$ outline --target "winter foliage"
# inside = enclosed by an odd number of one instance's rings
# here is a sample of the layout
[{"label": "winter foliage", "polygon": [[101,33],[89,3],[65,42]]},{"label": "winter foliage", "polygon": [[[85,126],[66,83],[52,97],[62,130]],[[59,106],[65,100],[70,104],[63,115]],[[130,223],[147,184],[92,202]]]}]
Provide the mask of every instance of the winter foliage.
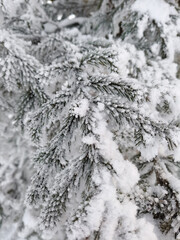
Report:
[{"label": "winter foliage", "polygon": [[180,2],[173,0],[73,0],[1,0],[0,5],[0,173],[0,239],[11,240],[158,240],[180,240],[180,77]]}]

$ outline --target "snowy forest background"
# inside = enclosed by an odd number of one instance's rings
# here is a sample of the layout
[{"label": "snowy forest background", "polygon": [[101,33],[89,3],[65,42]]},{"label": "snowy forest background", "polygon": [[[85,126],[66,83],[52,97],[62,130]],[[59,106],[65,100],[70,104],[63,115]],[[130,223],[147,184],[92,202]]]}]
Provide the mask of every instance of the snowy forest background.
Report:
[{"label": "snowy forest background", "polygon": [[0,239],[5,240],[174,240],[180,240],[180,1],[176,0],[0,0]]}]

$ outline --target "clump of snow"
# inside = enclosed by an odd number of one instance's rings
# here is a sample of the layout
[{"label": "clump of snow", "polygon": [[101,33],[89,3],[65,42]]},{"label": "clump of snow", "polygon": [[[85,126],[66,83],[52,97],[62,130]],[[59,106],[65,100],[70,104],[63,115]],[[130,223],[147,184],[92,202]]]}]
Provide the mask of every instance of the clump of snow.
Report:
[{"label": "clump of snow", "polygon": [[68,19],[71,20],[75,18],[77,16],[74,14],[72,14],[68,16]]},{"label": "clump of snow", "polygon": [[139,12],[143,14],[148,13],[152,19],[153,19],[161,23],[165,23],[169,21],[170,19],[170,14],[175,11],[173,7],[172,7],[163,0],[137,0],[132,6],[132,10]]},{"label": "clump of snow", "polygon": [[119,239],[119,236],[124,236],[124,239],[143,240],[145,235],[147,240],[158,240],[154,233],[154,226],[149,222],[145,219],[137,219],[137,206],[132,202],[126,199],[122,202],[119,201],[117,197],[116,187],[112,183],[112,175],[106,169],[102,169],[99,171],[96,167],[94,174],[94,178],[95,182],[99,184],[100,192],[90,200],[89,204],[85,207],[86,213],[77,221],[73,222],[73,225],[70,226],[70,231],[68,231],[67,238],[71,240],[88,238],[95,231],[100,231],[100,239],[107,240],[115,240]]},{"label": "clump of snow", "polygon": [[153,54],[157,54],[159,52],[160,48],[160,47],[158,43],[154,43],[151,47],[151,50]]},{"label": "clump of snow", "polygon": [[[136,148],[141,152],[141,156],[145,158],[147,161],[151,161],[152,159],[158,155],[159,145],[160,145],[159,141],[155,140],[157,139],[151,138],[151,140],[152,142],[148,144],[149,143],[146,143],[146,147],[140,145]],[[153,141],[154,139],[154,143]]]},{"label": "clump of snow", "polygon": [[175,162],[180,162],[180,146],[179,146],[175,149],[174,154],[174,158]]},{"label": "clump of snow", "polygon": [[85,116],[89,108],[89,103],[88,99],[84,99],[86,98],[79,100],[78,102],[74,104],[73,109],[73,113],[78,116],[83,117]]},{"label": "clump of snow", "polygon": [[24,227],[20,233],[19,232],[19,237],[24,238],[22,239],[26,238],[25,239],[36,229],[37,229],[38,225],[38,219],[35,213],[35,212],[30,209],[28,209],[26,208],[24,213],[23,218]]},{"label": "clump of snow", "polygon": [[84,137],[83,136],[82,142],[88,145],[91,145],[97,143],[97,141],[94,136],[90,135],[92,136],[88,135]]},{"label": "clump of snow", "polygon": [[169,172],[164,164],[161,164],[161,166],[163,170],[162,176],[166,179],[167,179],[167,180],[174,191],[175,193],[176,191],[176,196],[179,202],[180,202],[180,180],[174,176]]},{"label": "clump of snow", "polygon": [[158,240],[158,239],[154,231],[154,226],[144,218],[142,219],[140,219],[139,222],[140,227],[139,230],[139,237],[138,239],[144,240],[145,237],[146,239],[147,240]]},{"label": "clump of snow", "polygon": [[100,111],[103,111],[104,109],[104,104],[102,103],[98,103],[98,107]]},{"label": "clump of snow", "polygon": [[55,31],[57,28],[58,27],[54,24],[50,23],[45,23],[44,25],[44,29],[46,33],[51,33],[55,32]]},{"label": "clump of snow", "polygon": [[29,209],[26,209],[24,213],[23,219],[24,225],[28,226],[30,228],[34,229],[37,225],[37,219],[32,213]]},{"label": "clump of snow", "polygon": [[[146,214],[143,218],[142,226],[141,231],[140,229],[142,235],[142,239],[144,240],[145,237],[145,240],[150,240],[154,239],[163,240],[168,240],[173,239],[173,236],[169,233],[165,235],[166,234],[162,234],[157,225],[154,221],[153,217],[149,214]],[[145,223],[144,228],[143,226],[143,222]],[[154,236],[155,234],[156,236],[156,237]]]},{"label": "clump of snow", "polygon": [[142,38],[143,36],[144,31],[146,28],[148,22],[148,18],[149,18],[147,14],[145,14],[142,19],[138,22],[138,38]]},{"label": "clump of snow", "polygon": [[116,183],[121,190],[121,191],[126,193],[132,190],[132,189],[138,181],[139,180],[139,176],[137,168],[131,163],[128,161],[124,160],[122,155],[118,149],[118,146],[113,139],[113,134],[108,130],[106,121],[103,118],[102,113],[97,109],[95,110],[96,125],[94,129],[93,130],[94,134],[99,136],[99,140],[96,145],[100,152],[100,153],[104,158],[106,160],[112,165],[118,176],[116,179]]}]

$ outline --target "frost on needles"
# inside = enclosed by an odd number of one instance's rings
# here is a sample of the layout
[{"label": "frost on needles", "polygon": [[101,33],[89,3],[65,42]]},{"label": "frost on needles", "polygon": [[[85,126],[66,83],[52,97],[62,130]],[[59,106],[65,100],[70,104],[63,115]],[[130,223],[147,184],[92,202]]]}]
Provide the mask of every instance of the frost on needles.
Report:
[{"label": "frost on needles", "polygon": [[178,1],[172,0],[121,0],[87,1],[78,1],[76,9],[73,1],[53,0],[45,1],[1,0],[0,21],[0,126],[1,131],[0,164],[0,235],[1,239],[18,240],[160,240],[180,239],[180,95],[179,90],[180,54],[180,11]]}]

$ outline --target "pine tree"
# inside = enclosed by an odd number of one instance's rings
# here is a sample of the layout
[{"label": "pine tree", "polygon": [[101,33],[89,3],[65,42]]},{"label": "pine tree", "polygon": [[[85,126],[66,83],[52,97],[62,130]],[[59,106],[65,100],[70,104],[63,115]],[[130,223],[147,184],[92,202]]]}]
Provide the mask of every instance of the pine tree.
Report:
[{"label": "pine tree", "polygon": [[[180,167],[179,163],[180,153],[180,110],[179,105],[180,97],[178,89],[179,85],[180,51],[180,12],[178,0],[125,0],[83,1],[37,1],[33,0],[25,1],[2,1],[2,15],[3,23],[0,30],[0,106],[2,110],[0,121],[2,132],[1,138],[4,143],[1,147],[0,178],[1,178],[0,213],[2,225],[0,236],[7,236],[11,239],[88,240],[135,240],[180,239]],[[7,235],[7,226],[12,226],[11,237]],[[6,148],[11,148],[7,155]],[[18,215],[12,219],[12,214]]]}]

